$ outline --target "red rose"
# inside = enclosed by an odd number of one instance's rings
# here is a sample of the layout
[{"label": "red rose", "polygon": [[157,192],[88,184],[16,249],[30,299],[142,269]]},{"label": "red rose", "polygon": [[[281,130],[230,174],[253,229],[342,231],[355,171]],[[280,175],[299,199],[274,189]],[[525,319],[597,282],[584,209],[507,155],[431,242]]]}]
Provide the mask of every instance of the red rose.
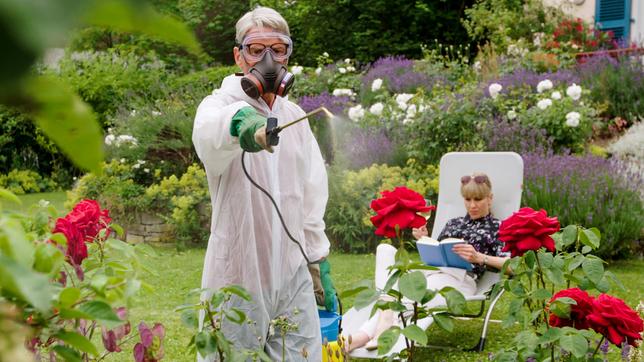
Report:
[{"label": "red rose", "polygon": [[549,321],[550,326],[561,327],[570,326],[579,329],[588,329],[589,325],[586,317],[593,312],[593,298],[585,291],[581,290],[578,288],[569,288],[571,289],[562,290],[558,292],[551,298],[550,303],[559,298],[568,297],[576,301],[577,305],[571,305],[570,314],[570,318],[568,319],[559,317],[554,314],[550,314]]},{"label": "red rose", "polygon": [[67,238],[67,246],[66,255],[71,262],[78,265],[88,256],[87,247],[84,241],[84,237],[78,227],[66,218],[58,218],[54,229],[52,233],[62,233]]},{"label": "red rose", "polygon": [[551,252],[555,250],[555,245],[551,235],[560,230],[560,225],[556,217],[548,217],[545,210],[536,211],[529,207],[525,207],[514,213],[501,223],[499,231],[499,239],[505,243],[502,251],[510,251],[512,257],[521,256],[527,251],[532,250],[537,250],[544,247]]},{"label": "red rose", "polygon": [[84,236],[84,240],[90,242],[98,235],[99,231],[107,227],[107,226],[111,221],[108,210],[101,210],[97,201],[85,199],[77,203],[71,212],[65,217],[71,222],[78,227]]},{"label": "red rose", "polygon": [[426,218],[418,214],[420,212],[426,213],[435,210],[435,206],[427,206],[425,200],[422,195],[405,187],[397,187],[392,191],[381,191],[382,198],[377,199],[372,201],[370,207],[378,214],[370,218],[376,229],[375,234],[392,238],[396,236],[395,228],[397,224],[400,230],[411,228],[418,228],[426,223]]},{"label": "red rose", "polygon": [[594,302],[594,311],[587,318],[591,328],[605,337],[612,343],[621,347],[622,343],[626,342],[632,346],[637,346],[637,341],[643,337],[639,334],[644,330],[644,323],[637,313],[633,310],[622,300],[606,294],[601,294]]}]

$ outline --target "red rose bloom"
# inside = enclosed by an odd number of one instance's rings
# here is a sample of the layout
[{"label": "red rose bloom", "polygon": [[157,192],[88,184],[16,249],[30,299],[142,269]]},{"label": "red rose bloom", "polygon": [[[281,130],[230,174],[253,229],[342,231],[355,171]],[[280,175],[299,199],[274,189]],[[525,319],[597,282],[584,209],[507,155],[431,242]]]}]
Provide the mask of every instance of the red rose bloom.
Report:
[{"label": "red rose bloom", "polygon": [[67,238],[67,245],[66,256],[72,263],[78,265],[88,256],[87,247],[84,240],[84,236],[75,224],[71,222],[66,218],[58,218],[54,229],[52,233],[62,233]]},{"label": "red rose bloom", "polygon": [[107,226],[111,221],[108,210],[101,210],[97,201],[85,199],[77,203],[71,212],[65,217],[71,222],[79,228],[79,230],[83,233],[85,241],[90,242],[98,235],[99,231],[107,227]]},{"label": "red rose bloom", "polygon": [[435,210],[435,206],[427,206],[425,200],[422,195],[405,187],[397,187],[392,191],[381,191],[382,197],[372,201],[370,207],[378,214],[370,218],[376,229],[375,234],[392,238],[396,236],[395,228],[397,224],[400,230],[411,228],[418,228],[426,223],[425,217],[417,214],[420,212],[428,212]]},{"label": "red rose bloom", "polygon": [[589,325],[586,317],[593,312],[593,298],[585,291],[581,290],[578,288],[569,288],[571,289],[562,290],[558,292],[551,298],[550,303],[559,298],[568,297],[576,301],[577,305],[571,305],[570,315],[569,319],[559,317],[554,314],[550,314],[549,321],[549,325],[556,327],[562,327],[569,326],[578,329],[588,329]]},{"label": "red rose bloom", "polygon": [[499,239],[505,243],[502,251],[506,252],[510,251],[512,257],[521,256],[527,251],[532,250],[537,250],[544,247],[551,252],[555,250],[555,245],[551,235],[560,230],[560,225],[556,217],[548,217],[545,210],[536,211],[529,207],[525,207],[514,213],[501,223],[499,231]]},{"label": "red rose bloom", "polygon": [[622,300],[606,294],[601,294],[594,302],[594,311],[587,317],[589,324],[592,329],[606,337],[609,341],[617,346],[621,347],[622,343],[626,342],[632,346],[637,346],[637,341],[642,338],[640,334],[644,328],[644,323],[637,313],[633,310]]}]

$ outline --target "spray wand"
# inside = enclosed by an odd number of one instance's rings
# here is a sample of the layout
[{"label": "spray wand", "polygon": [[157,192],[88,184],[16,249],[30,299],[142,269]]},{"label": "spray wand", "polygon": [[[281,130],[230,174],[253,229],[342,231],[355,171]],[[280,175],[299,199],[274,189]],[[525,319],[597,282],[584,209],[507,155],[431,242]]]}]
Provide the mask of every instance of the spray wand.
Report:
[{"label": "spray wand", "polygon": [[322,106],[306,114],[302,117],[290,122],[280,126],[277,125],[277,118],[273,117],[267,118],[266,133],[267,144],[271,146],[279,145],[279,138],[278,134],[283,130],[308,118],[320,112],[324,112],[327,117],[332,118],[334,115],[325,107]]}]

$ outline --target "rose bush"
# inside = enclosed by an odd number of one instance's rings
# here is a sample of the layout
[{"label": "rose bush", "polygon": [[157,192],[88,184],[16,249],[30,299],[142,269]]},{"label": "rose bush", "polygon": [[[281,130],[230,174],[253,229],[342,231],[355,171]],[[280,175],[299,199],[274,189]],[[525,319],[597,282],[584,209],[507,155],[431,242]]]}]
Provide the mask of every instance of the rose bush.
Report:
[{"label": "rose bush", "polygon": [[502,251],[506,252],[510,251],[512,257],[521,256],[528,250],[538,250],[542,247],[552,252],[555,250],[555,243],[551,236],[561,228],[557,217],[548,217],[545,210],[536,211],[528,207],[524,207],[502,222],[499,231],[499,239],[505,243]]},{"label": "rose bush", "polygon": [[391,191],[386,190],[381,192],[382,198],[371,201],[370,208],[376,212],[376,215],[371,217],[372,222],[376,228],[375,234],[392,238],[397,236],[396,229],[401,230],[409,228],[418,228],[426,223],[426,218],[418,213],[427,213],[435,209],[435,206],[427,206],[425,200],[422,195],[405,187],[397,187]]}]

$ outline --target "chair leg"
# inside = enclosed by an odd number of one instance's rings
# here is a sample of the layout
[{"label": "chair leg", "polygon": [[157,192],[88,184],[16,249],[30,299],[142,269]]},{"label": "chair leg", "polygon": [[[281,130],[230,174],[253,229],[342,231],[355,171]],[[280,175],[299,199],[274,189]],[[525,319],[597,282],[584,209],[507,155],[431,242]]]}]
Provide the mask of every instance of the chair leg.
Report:
[{"label": "chair leg", "polygon": [[489,321],[495,305],[505,291],[503,288],[491,302],[485,317],[484,322],[482,333],[477,345],[468,350],[471,351],[481,352],[484,350],[487,332]]}]

